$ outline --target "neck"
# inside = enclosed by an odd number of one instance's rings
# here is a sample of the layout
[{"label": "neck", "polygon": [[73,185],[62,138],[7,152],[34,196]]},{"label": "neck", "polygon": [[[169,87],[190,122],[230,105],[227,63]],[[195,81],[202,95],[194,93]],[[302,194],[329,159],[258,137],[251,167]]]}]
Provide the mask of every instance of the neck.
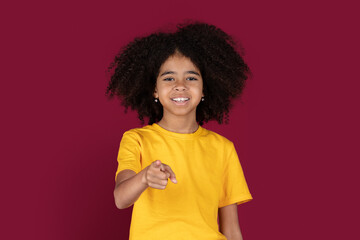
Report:
[{"label": "neck", "polygon": [[166,116],[164,115],[162,119],[158,122],[158,125],[167,130],[178,133],[193,133],[197,130],[199,126],[197,122],[195,117],[191,119],[187,117],[178,116],[174,117]]}]

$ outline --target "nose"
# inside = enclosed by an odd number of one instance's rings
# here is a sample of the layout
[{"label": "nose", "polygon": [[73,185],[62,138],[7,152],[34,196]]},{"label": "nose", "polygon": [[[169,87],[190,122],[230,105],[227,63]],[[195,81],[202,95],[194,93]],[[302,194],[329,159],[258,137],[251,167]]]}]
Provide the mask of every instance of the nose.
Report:
[{"label": "nose", "polygon": [[176,81],[176,83],[174,89],[177,91],[185,91],[187,88],[185,84],[185,81],[179,80],[181,81]]}]

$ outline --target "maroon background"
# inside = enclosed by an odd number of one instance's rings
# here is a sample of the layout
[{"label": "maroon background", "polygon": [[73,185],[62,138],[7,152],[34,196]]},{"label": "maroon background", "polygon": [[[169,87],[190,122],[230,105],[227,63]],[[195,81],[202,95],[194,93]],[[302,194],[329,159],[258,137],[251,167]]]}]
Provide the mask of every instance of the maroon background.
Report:
[{"label": "maroon background", "polygon": [[359,224],[359,181],[358,177],[359,162],[359,117],[359,22],[357,1],[223,1],[220,5],[202,1],[148,1],[138,2],[104,1],[96,3],[89,1],[25,1],[0,4],[1,40],[1,134],[2,138],[1,177],[1,239],[127,239],[131,210],[116,210],[112,195],[118,147],[123,131],[141,125],[133,112],[125,115],[118,101],[108,101],[104,95],[108,78],[105,71],[120,47],[136,36],[146,34],[188,18],[205,21],[218,26],[241,41],[246,51],[246,58],[254,74],[245,91],[242,103],[237,101],[231,115],[230,124],[222,126],[212,123],[205,126],[234,141],[254,200],[239,207],[239,217],[244,239],[355,239],[358,233],[355,229]]}]

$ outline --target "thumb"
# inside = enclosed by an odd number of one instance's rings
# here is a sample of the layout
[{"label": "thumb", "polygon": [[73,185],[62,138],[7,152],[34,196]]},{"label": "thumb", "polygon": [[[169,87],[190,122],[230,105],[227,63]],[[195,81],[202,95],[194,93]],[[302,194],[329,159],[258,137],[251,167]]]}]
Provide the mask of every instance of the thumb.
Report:
[{"label": "thumb", "polygon": [[161,166],[162,165],[160,160],[157,160],[153,162],[154,167],[156,168],[160,168]]}]

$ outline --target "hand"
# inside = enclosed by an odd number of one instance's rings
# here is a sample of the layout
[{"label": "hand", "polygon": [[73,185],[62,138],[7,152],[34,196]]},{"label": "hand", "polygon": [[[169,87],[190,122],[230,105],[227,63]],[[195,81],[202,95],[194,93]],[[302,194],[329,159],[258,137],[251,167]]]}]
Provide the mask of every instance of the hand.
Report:
[{"label": "hand", "polygon": [[177,183],[176,177],[170,166],[167,165],[160,162],[162,161],[158,160],[152,162],[146,169],[144,176],[144,181],[148,186],[156,189],[160,189],[162,190],[166,188],[168,181],[168,177],[173,183]]}]

